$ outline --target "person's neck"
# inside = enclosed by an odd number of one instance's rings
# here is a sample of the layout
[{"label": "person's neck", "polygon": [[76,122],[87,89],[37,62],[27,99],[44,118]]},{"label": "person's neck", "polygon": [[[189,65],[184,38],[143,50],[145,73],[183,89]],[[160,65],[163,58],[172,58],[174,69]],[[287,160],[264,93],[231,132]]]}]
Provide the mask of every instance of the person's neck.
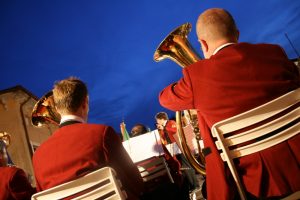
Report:
[{"label": "person's neck", "polygon": [[220,40],[213,42],[210,44],[209,53],[210,56],[209,57],[215,54],[218,49],[219,48],[223,46],[224,45],[231,43],[236,43],[236,42],[231,40],[223,39],[224,40]]},{"label": "person's neck", "polygon": [[62,123],[68,121],[76,121],[84,123],[86,123],[86,120],[80,116],[72,114],[63,114],[65,115],[61,115],[61,119],[60,123]]},{"label": "person's neck", "polygon": [[166,125],[168,121],[169,120],[165,120],[163,123],[163,126],[167,126]]},{"label": "person's neck", "polygon": [[79,108],[77,111],[78,112],[66,112],[60,113],[61,115],[61,123],[65,121],[68,121],[73,120],[78,121],[84,123],[87,121],[86,118],[83,113]]}]

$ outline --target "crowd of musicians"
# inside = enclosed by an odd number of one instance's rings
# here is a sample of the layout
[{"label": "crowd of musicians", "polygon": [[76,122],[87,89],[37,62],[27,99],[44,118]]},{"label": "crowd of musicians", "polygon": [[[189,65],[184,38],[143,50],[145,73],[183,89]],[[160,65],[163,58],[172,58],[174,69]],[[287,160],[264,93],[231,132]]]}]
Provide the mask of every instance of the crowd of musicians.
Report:
[{"label": "crowd of musicians", "polygon": [[[196,32],[205,59],[196,62],[182,69],[182,77],[176,82],[165,87],[159,95],[159,101],[162,106],[173,111],[181,110],[196,109],[201,134],[206,152],[205,158],[206,168],[205,197],[209,200],[222,200],[239,199],[236,187],[228,170],[221,158],[216,147],[210,130],[213,124],[217,122],[253,108],[300,87],[300,80],[298,70],[294,63],[289,60],[285,52],[280,46],[272,44],[260,44],[238,43],[239,32],[234,20],[230,13],[223,9],[213,8],[205,11],[199,15],[196,25]],[[115,170],[130,200],[141,199],[147,199],[142,179],[138,170],[126,151],[119,136],[113,128],[108,125],[87,123],[89,107],[89,96],[86,84],[78,78],[71,77],[54,83],[53,94],[55,106],[61,117],[59,128],[43,143],[37,149],[32,157],[36,187],[30,185],[23,170],[13,166],[7,166],[8,159],[5,155],[5,144],[1,144],[0,164],[0,199],[30,199],[32,194],[50,188],[77,178],[102,167],[109,166]],[[249,199],[278,199],[300,190],[300,133],[286,141],[266,150],[238,159],[236,166],[241,173],[242,181]],[[188,193],[199,186],[193,169],[183,155],[171,156],[165,149],[165,155],[174,173],[178,178],[176,182],[177,186],[175,190],[171,187],[165,187],[165,194],[171,194],[180,191],[188,191],[186,195],[171,196],[175,199],[189,199]],[[174,142],[173,136],[176,132],[176,125],[161,112],[156,117],[157,127],[160,132],[163,145]],[[179,170],[185,168],[190,170]]]}]

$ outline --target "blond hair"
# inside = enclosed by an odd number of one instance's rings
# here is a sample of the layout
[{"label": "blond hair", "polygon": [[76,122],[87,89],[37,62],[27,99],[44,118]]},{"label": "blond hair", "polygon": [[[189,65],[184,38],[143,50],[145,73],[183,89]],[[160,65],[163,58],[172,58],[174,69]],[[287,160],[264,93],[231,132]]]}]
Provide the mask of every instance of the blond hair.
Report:
[{"label": "blond hair", "polygon": [[57,109],[59,111],[63,113],[75,113],[83,102],[84,102],[86,97],[87,97],[88,93],[87,87],[85,83],[79,79],[75,77],[72,77],[59,81],[54,84],[53,92],[54,102]]}]

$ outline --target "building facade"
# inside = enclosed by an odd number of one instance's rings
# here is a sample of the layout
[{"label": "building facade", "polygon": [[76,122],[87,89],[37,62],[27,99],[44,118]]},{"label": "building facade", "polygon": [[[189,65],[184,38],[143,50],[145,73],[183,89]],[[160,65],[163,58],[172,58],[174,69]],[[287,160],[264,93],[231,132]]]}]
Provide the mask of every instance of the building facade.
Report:
[{"label": "building facade", "polygon": [[34,174],[32,164],[32,156],[36,148],[44,141],[58,128],[54,125],[46,125],[42,127],[37,127],[31,124],[31,114],[34,106],[39,99],[27,90],[21,86],[15,86],[15,87],[7,89],[0,91],[0,132],[7,132],[10,136],[10,144],[7,149],[13,163],[20,168],[22,168],[28,175],[28,177],[33,186],[35,186]]}]

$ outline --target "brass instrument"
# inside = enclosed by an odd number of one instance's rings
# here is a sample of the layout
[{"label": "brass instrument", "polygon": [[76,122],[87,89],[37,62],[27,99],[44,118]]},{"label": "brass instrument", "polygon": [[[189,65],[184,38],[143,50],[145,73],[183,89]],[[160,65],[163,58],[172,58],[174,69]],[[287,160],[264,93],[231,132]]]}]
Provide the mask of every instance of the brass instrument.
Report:
[{"label": "brass instrument", "polygon": [[[174,30],[169,34],[165,38],[160,44],[156,50],[154,54],[154,60],[158,62],[166,58],[173,60],[183,68],[200,60],[200,56],[196,52],[188,41],[187,36],[191,30],[191,23],[185,23]],[[201,137],[199,132],[198,123],[196,122],[191,122],[192,126],[193,126],[195,135],[198,142],[199,158],[200,156],[199,162],[192,154],[190,149],[187,144],[186,138],[184,134],[182,123],[182,118],[181,120],[182,112],[180,111],[176,111],[176,116],[177,130],[179,137],[179,141],[184,154],[193,167],[200,173],[204,175],[206,174],[204,163],[205,163],[203,154],[201,153],[201,149],[199,143]]]},{"label": "brass instrument", "polygon": [[31,117],[31,121],[34,126],[40,127],[46,124],[47,124],[51,123],[55,125],[59,125],[59,124],[61,117],[59,113],[57,111],[54,104],[53,94],[51,90],[50,92],[49,92],[41,98],[38,101],[35,105],[33,109]]},{"label": "brass instrument", "polygon": [[11,143],[11,137],[9,133],[5,132],[0,132],[0,140],[2,140],[5,144],[6,147],[9,147]]},{"label": "brass instrument", "polygon": [[9,153],[8,155],[7,148],[10,146],[11,142],[11,137],[9,133],[5,132],[0,132],[0,157],[2,157],[2,159],[0,159],[0,167],[8,166],[12,166],[13,164],[10,160]]}]

